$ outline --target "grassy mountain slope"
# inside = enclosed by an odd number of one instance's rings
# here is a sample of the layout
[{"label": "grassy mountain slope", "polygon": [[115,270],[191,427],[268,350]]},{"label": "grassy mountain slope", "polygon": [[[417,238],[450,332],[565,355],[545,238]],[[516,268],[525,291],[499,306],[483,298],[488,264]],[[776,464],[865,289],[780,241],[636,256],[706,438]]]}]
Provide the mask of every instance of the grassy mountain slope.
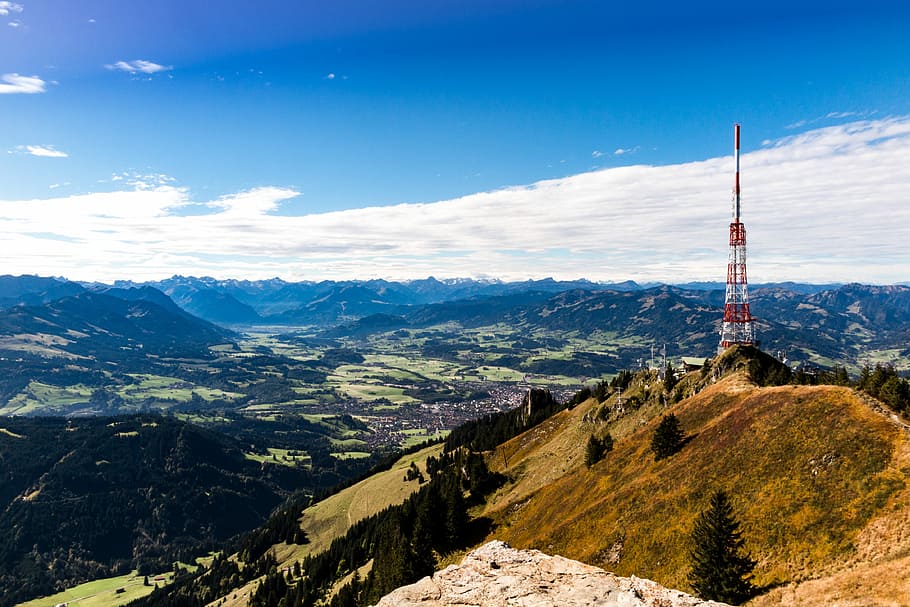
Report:
[{"label": "grassy mountain slope", "polygon": [[[413,462],[426,475],[426,459],[431,456],[437,457],[443,451],[441,443],[401,457],[387,470],[379,472],[316,503],[304,510],[300,518],[301,527],[307,535],[308,543],[302,545],[279,543],[272,548],[280,570],[292,566],[294,562],[328,549],[333,540],[344,535],[352,525],[390,506],[402,503],[420,487],[417,480],[405,481],[405,475]],[[225,607],[241,607],[247,605],[250,594],[260,579],[256,579],[235,590],[215,603]]]},{"label": "grassy mountain slope", "polygon": [[[779,362],[755,350],[730,349],[702,373],[688,374],[667,394],[656,372],[640,372],[622,389],[622,404],[615,389],[592,390],[599,395],[557,414],[486,453],[489,467],[510,479],[471,512],[473,517],[490,521],[487,537],[476,537],[478,545],[490,539],[503,539],[517,548],[534,548],[601,566],[620,575],[647,577],[670,587],[687,589],[689,535],[696,517],[706,506],[712,491],[723,488],[731,495],[749,550],[758,563],[755,580],[765,593],[751,601],[753,605],[907,604],[910,591],[901,574],[910,557],[910,434],[906,425],[872,399],[846,387],[795,385],[759,387],[753,379],[771,378]],[[366,480],[304,511],[299,521],[311,544],[277,544],[273,548],[279,570],[304,556],[320,552],[358,520],[406,498],[419,484],[402,480],[411,461],[423,462],[438,446],[402,459],[392,470]],[[687,438],[681,451],[656,463],[649,446],[660,417],[669,411],[678,418]],[[584,464],[587,437],[608,433],[614,438],[614,449],[590,468]],[[255,581],[221,595],[228,607],[246,605]],[[440,554],[442,566],[459,558],[461,552]]]},{"label": "grassy mountain slope", "polygon": [[[855,538],[855,550],[844,559],[824,572],[820,577],[797,584],[789,584],[774,589],[749,603],[755,607],[768,607],[779,605],[790,607],[819,607],[837,604],[843,606],[894,605],[910,605],[910,579],[906,574],[910,567],[910,487],[906,487],[890,497],[888,503]],[[893,474],[904,476],[910,468],[910,442],[904,430],[890,465]]]},{"label": "grassy mountain slope", "polygon": [[[519,548],[535,548],[592,563],[621,574],[648,577],[671,587],[686,588],[688,533],[713,490],[724,487],[732,496],[751,552],[758,561],[756,582],[762,585],[787,584],[844,571],[869,559],[860,553],[870,523],[902,500],[910,471],[902,462],[907,437],[894,421],[875,411],[850,388],[791,386],[758,389],[743,370],[738,370],[671,408],[689,439],[680,453],[655,463],[649,444],[658,421],[654,404],[643,407],[610,429],[616,439],[615,449],[589,470],[582,463],[585,436],[595,430],[591,415],[597,405],[591,400],[504,445],[509,458],[505,471],[516,479],[485,510],[497,523],[490,537],[504,540]],[[501,455],[490,463],[502,466]]]},{"label": "grassy mountain slope", "polygon": [[437,444],[401,458],[388,470],[373,475],[317,503],[302,512],[301,527],[307,534],[310,543],[299,547],[304,549],[297,553],[277,553],[280,562],[300,558],[305,554],[315,554],[327,548],[334,538],[342,536],[351,525],[374,514],[391,505],[401,503],[418,488],[418,482],[403,480],[412,461],[426,474],[426,459],[431,456],[438,456],[442,449],[442,444]]}]

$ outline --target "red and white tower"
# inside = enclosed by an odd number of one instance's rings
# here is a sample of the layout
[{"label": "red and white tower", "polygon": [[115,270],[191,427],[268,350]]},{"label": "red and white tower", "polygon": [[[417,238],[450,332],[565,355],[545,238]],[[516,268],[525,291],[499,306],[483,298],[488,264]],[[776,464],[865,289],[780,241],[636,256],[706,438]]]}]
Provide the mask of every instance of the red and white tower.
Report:
[{"label": "red and white tower", "polygon": [[754,322],[750,310],[748,292],[746,266],[746,232],[744,224],[740,220],[740,169],[739,162],[740,140],[740,124],[734,124],[735,148],[734,154],[736,166],[733,205],[733,220],[730,226],[729,251],[723,324],[721,332],[720,351],[735,344],[754,345]]}]

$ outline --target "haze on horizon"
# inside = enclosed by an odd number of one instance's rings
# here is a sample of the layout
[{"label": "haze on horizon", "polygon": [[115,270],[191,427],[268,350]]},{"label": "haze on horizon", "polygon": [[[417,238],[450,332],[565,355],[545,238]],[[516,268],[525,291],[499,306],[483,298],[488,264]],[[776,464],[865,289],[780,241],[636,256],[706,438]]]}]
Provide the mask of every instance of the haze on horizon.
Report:
[{"label": "haze on horizon", "polygon": [[595,1],[393,2],[381,9],[361,0],[332,3],[266,1],[253,13],[241,3],[161,2],[126,7],[108,0],[57,5],[25,0],[0,2],[0,213],[0,273],[52,275],[87,281],[151,280],[180,275],[291,280],[452,277],[660,282],[724,280],[732,180],[732,124],[743,123],[743,219],[748,231],[750,281],[907,283],[910,163],[910,7],[897,1],[769,3],[758,9],[699,0],[686,7],[660,2],[610,6]]}]

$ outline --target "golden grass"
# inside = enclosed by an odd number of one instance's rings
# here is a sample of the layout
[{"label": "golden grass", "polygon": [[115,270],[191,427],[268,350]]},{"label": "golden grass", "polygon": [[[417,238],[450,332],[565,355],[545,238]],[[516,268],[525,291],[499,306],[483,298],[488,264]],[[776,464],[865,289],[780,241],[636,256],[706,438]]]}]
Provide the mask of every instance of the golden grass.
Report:
[{"label": "golden grass", "polygon": [[910,468],[910,434],[902,430],[889,466],[884,473],[903,485],[902,489],[892,495],[885,505],[859,533],[854,543],[855,548],[843,562],[836,562],[817,578],[776,588],[750,602],[749,606],[764,607],[779,605],[798,607],[820,607],[837,604],[841,607],[910,605],[910,577],[906,576],[910,568],[910,485],[905,481]]},{"label": "golden grass", "polygon": [[[716,488],[730,492],[750,550],[758,562],[756,581],[760,584],[785,583],[822,576],[855,553],[861,532],[906,486],[910,467],[891,465],[902,432],[893,422],[874,412],[848,388],[821,387],[755,388],[742,374],[734,374],[671,408],[690,439],[680,453],[656,463],[648,447],[657,419],[644,423],[616,442],[616,448],[590,470],[578,463],[591,428],[579,423],[592,402],[563,413],[505,445],[513,447],[508,471],[517,477],[515,484],[498,493],[484,512],[498,523],[488,539],[500,538],[519,548],[535,548],[606,567],[619,574],[650,578],[671,587],[686,588],[688,536],[696,517]],[[644,408],[635,415],[656,417],[662,411]]]},{"label": "golden grass", "polygon": [[[750,602],[753,606],[910,605],[910,584],[905,573],[910,565],[910,432],[847,388],[798,386],[757,388],[741,370],[705,388],[696,374],[684,380],[687,394],[696,394],[669,408],[678,418],[689,439],[680,453],[655,463],[649,444],[659,416],[666,412],[650,379],[630,388],[626,396],[640,395],[645,404],[607,424],[595,422],[599,409],[614,405],[615,395],[603,406],[592,400],[557,415],[487,454],[490,467],[511,479],[472,514],[493,518],[494,528],[486,539],[503,539],[518,548],[534,548],[601,566],[618,574],[650,578],[670,587],[687,589],[689,532],[713,490],[723,488],[730,493],[750,551],[757,560],[756,582],[774,589]],[[312,540],[308,546],[276,546],[277,557],[282,566],[325,549],[355,521],[405,499],[418,485],[402,481],[411,460],[422,461],[442,448],[437,446],[403,459],[391,470],[364,481],[306,510],[300,521]],[[589,470],[583,463],[587,437],[610,431],[616,448]],[[249,587],[227,596],[226,607],[246,605]],[[449,556],[442,565],[460,559],[461,553]]]}]

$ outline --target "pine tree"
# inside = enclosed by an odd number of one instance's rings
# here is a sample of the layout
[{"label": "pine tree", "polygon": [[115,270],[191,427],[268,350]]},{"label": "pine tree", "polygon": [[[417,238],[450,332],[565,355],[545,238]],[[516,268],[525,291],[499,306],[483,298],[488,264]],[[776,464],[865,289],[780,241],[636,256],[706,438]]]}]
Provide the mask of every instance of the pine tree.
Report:
[{"label": "pine tree", "polygon": [[596,436],[592,435],[587,443],[585,459],[585,466],[590,467],[596,463],[601,459],[603,453],[601,444]]},{"label": "pine tree", "polygon": [[655,457],[655,461],[668,457],[676,453],[682,448],[684,436],[680,428],[679,422],[675,415],[671,413],[662,417],[660,422],[654,433],[652,438],[651,449],[654,453]]},{"label": "pine tree", "polygon": [[613,449],[613,438],[608,432],[602,439],[598,439],[593,433],[589,440],[586,449],[585,462],[586,466],[590,467],[602,459],[606,453]]},{"label": "pine tree", "polygon": [[721,489],[712,494],[709,508],[700,514],[693,529],[691,537],[693,546],[689,554],[692,568],[689,574],[689,582],[700,598],[738,605],[750,598],[756,591],[751,579],[756,562],[743,552],[744,543],[727,494]]}]

